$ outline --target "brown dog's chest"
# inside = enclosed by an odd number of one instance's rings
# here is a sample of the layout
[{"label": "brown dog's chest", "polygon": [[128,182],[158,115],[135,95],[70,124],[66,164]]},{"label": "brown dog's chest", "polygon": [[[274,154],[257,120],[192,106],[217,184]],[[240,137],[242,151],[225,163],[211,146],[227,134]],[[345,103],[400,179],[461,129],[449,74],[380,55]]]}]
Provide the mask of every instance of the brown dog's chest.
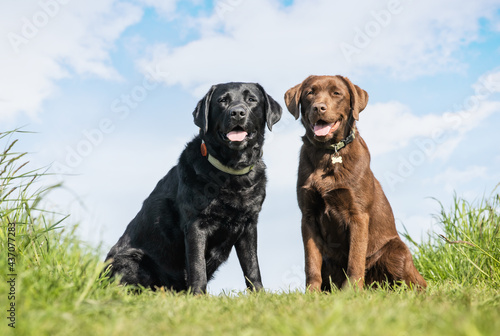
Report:
[{"label": "brown dog's chest", "polygon": [[347,260],[350,249],[351,232],[358,230],[360,225],[359,218],[366,214],[371,203],[371,193],[373,186],[373,178],[369,166],[369,154],[362,138],[358,135],[354,141],[338,153],[343,158],[341,163],[332,163],[332,158],[335,154],[331,151],[318,149],[305,140],[301,152],[297,187],[299,205],[303,214],[307,218],[302,224],[310,226],[314,234],[322,243],[318,246],[322,255],[343,264]]},{"label": "brown dog's chest", "polygon": [[353,224],[351,220],[352,214],[359,212],[355,195],[353,195],[353,190],[339,182],[335,174],[329,175],[325,175],[324,170],[317,170],[312,172],[302,187],[299,188],[299,198],[301,201],[301,206],[311,220],[308,221],[309,225],[315,225],[314,231],[323,243],[320,247],[322,254],[336,259],[340,258],[343,259],[347,258],[349,249],[349,236],[351,228]]}]

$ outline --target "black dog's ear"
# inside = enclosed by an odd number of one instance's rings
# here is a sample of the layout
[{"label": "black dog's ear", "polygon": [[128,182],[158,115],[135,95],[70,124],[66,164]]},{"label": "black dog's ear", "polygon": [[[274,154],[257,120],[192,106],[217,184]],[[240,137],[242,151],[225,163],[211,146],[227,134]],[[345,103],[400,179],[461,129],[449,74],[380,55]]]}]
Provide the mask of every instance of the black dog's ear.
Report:
[{"label": "black dog's ear", "polygon": [[213,85],[208,92],[198,103],[196,108],[193,113],[194,121],[195,125],[198,126],[205,134],[208,130],[208,118],[210,106],[212,95],[215,90],[217,86]]},{"label": "black dog's ear", "polygon": [[282,114],[282,108],[270,95],[269,96],[261,85],[257,83],[257,87],[261,90],[265,98],[266,102],[266,119],[267,125],[269,130],[272,131],[272,126],[278,122],[281,118]]}]

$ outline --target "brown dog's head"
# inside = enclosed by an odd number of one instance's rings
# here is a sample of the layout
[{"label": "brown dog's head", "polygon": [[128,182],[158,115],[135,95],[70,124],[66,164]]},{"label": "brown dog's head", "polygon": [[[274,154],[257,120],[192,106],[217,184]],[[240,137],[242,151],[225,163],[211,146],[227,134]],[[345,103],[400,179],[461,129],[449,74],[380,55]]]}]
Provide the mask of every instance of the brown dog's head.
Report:
[{"label": "brown dog's head", "polygon": [[285,94],[285,102],[290,113],[297,119],[302,115],[302,122],[306,130],[306,134],[320,142],[326,142],[331,140],[338,141],[345,137],[350,131],[354,124],[354,120],[359,120],[359,113],[366,107],[368,100],[368,93],[355,85],[346,77],[338,76],[310,76],[301,83],[288,90]]}]

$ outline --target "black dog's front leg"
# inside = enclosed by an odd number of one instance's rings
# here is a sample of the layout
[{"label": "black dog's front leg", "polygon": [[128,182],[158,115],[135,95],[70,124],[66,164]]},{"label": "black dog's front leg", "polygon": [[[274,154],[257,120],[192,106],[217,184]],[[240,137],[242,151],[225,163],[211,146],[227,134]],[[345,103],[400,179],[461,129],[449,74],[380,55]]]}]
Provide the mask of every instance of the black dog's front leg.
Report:
[{"label": "black dog's front leg", "polygon": [[188,227],[185,237],[186,255],[186,263],[188,279],[188,288],[196,295],[205,293],[207,286],[207,278],[205,254],[206,246],[206,233],[199,228],[199,221],[196,221]]},{"label": "black dog's front leg", "polygon": [[252,225],[246,229],[236,243],[235,247],[239,261],[243,271],[247,288],[255,290],[260,290],[263,288],[260,271],[257,254],[257,230],[256,225]]}]

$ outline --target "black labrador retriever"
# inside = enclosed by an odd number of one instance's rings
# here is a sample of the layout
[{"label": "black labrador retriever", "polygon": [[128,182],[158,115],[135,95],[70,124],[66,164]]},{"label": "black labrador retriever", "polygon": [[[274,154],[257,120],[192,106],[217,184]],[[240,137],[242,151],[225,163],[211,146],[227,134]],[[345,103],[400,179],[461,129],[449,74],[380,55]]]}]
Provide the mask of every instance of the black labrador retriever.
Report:
[{"label": "black labrador retriever", "polygon": [[160,287],[177,291],[191,290],[195,295],[206,292],[207,283],[221,264],[226,261],[234,245],[248,288],[257,290],[262,288],[261,278],[257,255],[257,221],[265,196],[266,177],[262,154],[266,122],[269,129],[281,118],[282,108],[258,83],[227,83],[212,86],[193,112],[194,122],[200,129],[200,134],[187,144],[178,162],[158,184],[117,243],[112,248],[105,259],[110,262],[110,275],[120,275],[122,284],[138,285],[153,289]]}]

